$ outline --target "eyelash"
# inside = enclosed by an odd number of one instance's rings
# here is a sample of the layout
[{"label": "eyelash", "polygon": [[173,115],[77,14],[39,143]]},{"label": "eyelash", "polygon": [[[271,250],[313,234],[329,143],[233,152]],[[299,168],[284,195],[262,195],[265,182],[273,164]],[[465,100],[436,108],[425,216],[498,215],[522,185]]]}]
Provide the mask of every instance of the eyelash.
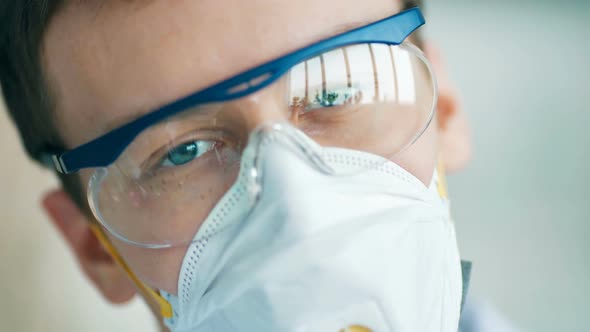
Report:
[{"label": "eyelash", "polygon": [[[161,158],[157,164],[156,168],[165,168],[178,167],[192,162],[198,159],[204,155],[208,152],[213,150],[219,146],[219,142],[207,140],[192,140],[177,145],[171,149],[167,151],[165,156]],[[179,149],[188,148],[196,151],[187,151],[190,153],[185,156],[188,159],[174,161],[173,153],[177,152],[184,153]],[[180,156],[181,159],[184,156]]]}]

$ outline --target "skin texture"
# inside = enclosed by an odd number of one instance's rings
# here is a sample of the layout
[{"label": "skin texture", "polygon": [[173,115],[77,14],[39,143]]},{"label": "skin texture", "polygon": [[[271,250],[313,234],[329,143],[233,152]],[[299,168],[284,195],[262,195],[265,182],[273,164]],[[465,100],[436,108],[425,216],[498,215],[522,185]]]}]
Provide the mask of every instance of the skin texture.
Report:
[{"label": "skin texture", "polygon": [[[68,147],[73,148],[157,107],[275,57],[318,40],[400,12],[401,3],[390,0],[368,0],[360,7],[357,0],[248,0],[227,0],[171,1],[155,0],[151,1],[102,1],[98,4],[69,4],[52,21],[45,37],[43,51],[44,68],[57,101],[56,117],[58,126]],[[438,53],[431,45],[425,49],[439,75],[440,91],[437,121],[432,124],[421,139],[393,160],[427,185],[440,155],[443,154],[448,169],[459,169],[469,158],[468,131],[453,90],[447,80]],[[88,227],[90,219],[80,212],[68,196],[59,189],[46,195],[43,204],[50,217],[75,253],[83,272],[111,302],[125,302],[135,294],[134,288],[99,245]],[[159,250],[147,250],[127,245],[111,238],[117,248],[140,278],[154,288],[176,294],[179,271],[187,247]],[[242,105],[253,116],[250,120],[252,126],[264,120],[267,113],[256,103]],[[87,183],[91,172],[81,172],[83,183]]]}]

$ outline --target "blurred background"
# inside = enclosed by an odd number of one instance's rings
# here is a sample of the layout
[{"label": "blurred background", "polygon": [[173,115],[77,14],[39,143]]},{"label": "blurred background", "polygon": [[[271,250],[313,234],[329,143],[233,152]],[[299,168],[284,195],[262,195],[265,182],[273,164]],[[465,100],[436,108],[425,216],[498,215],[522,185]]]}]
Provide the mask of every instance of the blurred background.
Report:
[{"label": "blurred background", "polygon": [[[427,35],[442,49],[452,79],[460,89],[464,106],[472,124],[474,144],[474,158],[467,169],[452,176],[449,181],[462,257],[474,261],[470,296],[503,315],[523,331],[589,331],[590,327],[584,322],[590,306],[590,182],[590,114],[583,103],[590,92],[590,1],[520,0],[427,0]],[[123,307],[106,304],[82,276],[65,244],[40,209],[40,195],[58,184],[52,175],[29,162],[22,151],[14,129],[2,108],[0,115],[0,218],[0,331],[156,331],[147,309],[138,299]]]}]

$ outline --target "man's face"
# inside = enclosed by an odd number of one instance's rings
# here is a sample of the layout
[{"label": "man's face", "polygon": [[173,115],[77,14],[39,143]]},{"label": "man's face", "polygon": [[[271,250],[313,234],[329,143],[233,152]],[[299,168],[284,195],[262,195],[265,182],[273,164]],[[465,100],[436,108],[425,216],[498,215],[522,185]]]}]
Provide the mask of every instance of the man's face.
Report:
[{"label": "man's face", "polygon": [[[156,1],[103,1],[92,4],[70,4],[56,16],[49,28],[44,45],[45,68],[57,100],[56,122],[64,140],[69,148],[73,148],[158,107],[244,70],[321,39],[393,15],[401,10],[401,2],[394,0],[368,0],[359,5],[358,0],[247,0],[230,0]],[[151,286],[175,294],[177,290],[177,280],[186,247],[157,250],[149,250],[131,246],[112,238],[113,242],[136,273]],[[436,127],[431,126],[421,139],[394,160],[426,184],[430,182],[437,155]],[[201,214],[206,215],[212,204],[203,204]],[[87,183],[90,172],[82,172],[82,182]],[[262,117],[264,110],[259,114],[252,113],[252,117]]]}]

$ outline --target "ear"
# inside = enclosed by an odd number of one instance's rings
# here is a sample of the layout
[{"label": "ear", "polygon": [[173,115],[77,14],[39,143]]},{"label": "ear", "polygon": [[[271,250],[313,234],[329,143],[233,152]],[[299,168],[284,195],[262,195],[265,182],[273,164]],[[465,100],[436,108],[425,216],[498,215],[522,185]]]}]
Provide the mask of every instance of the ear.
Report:
[{"label": "ear", "polygon": [[471,156],[471,134],[467,119],[463,110],[457,93],[453,85],[450,83],[444,63],[439,50],[432,43],[426,42],[424,46],[424,50],[426,55],[432,64],[438,80],[439,94],[437,108],[437,118],[439,133],[439,143],[442,160],[447,171],[454,171],[465,167]]},{"label": "ear", "polygon": [[104,249],[90,228],[90,221],[79,209],[69,195],[62,190],[55,190],[45,195],[42,202],[43,207],[52,222],[61,233],[75,255],[82,270],[108,301],[115,303],[121,303],[129,301],[136,293],[134,286],[108,253]]}]

